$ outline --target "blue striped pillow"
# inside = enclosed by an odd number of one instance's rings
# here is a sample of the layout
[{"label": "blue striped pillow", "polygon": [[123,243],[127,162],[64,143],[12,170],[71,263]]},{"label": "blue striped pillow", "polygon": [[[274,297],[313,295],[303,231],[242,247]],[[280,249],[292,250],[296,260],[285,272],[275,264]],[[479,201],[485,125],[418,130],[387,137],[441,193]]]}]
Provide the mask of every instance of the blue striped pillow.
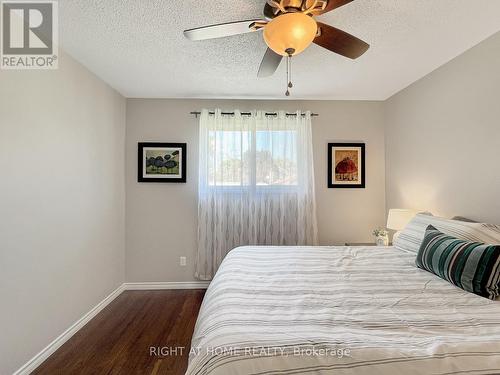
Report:
[{"label": "blue striped pillow", "polygon": [[491,299],[497,299],[500,294],[500,245],[488,245],[475,242],[469,242],[444,234],[431,225],[426,228],[425,236],[416,259],[416,266],[432,273],[469,292]]}]

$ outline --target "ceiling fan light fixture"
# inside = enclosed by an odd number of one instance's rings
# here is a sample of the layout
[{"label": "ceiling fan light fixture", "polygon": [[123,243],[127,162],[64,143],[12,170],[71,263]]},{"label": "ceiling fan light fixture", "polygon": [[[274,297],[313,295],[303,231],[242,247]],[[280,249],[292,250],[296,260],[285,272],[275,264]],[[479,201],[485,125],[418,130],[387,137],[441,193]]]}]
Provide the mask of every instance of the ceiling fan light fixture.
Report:
[{"label": "ceiling fan light fixture", "polygon": [[264,39],[267,45],[276,53],[283,56],[297,55],[303,51],[312,43],[316,36],[317,32],[317,23],[312,17],[299,12],[282,14],[270,21],[264,28]]}]

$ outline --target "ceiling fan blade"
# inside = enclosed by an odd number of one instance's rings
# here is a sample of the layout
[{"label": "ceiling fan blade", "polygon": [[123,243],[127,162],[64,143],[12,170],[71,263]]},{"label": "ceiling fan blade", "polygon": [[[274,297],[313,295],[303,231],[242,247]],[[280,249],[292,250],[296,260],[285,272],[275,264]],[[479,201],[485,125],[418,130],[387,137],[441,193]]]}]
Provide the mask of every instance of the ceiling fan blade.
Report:
[{"label": "ceiling fan blade", "polygon": [[323,47],[333,52],[352,59],[356,59],[365,53],[369,49],[370,45],[363,41],[341,30],[320,22],[317,22],[319,31],[319,35],[314,39],[314,43]]},{"label": "ceiling fan blade", "polygon": [[277,54],[272,50],[269,47],[266,51],[262,61],[259,68],[258,75],[259,78],[268,77],[273,75],[277,69],[281,62],[283,56]]},{"label": "ceiling fan blade", "polygon": [[320,11],[314,11],[313,14],[316,15],[323,14],[331,11],[335,9],[343,6],[355,0],[328,0],[328,2],[324,10]]},{"label": "ceiling fan blade", "polygon": [[268,22],[260,19],[259,19],[254,19],[250,20],[240,21],[219,24],[207,26],[185,30],[184,33],[185,37],[193,41],[202,40],[225,37],[257,31],[260,28],[253,28],[251,27],[255,22],[260,24]]}]

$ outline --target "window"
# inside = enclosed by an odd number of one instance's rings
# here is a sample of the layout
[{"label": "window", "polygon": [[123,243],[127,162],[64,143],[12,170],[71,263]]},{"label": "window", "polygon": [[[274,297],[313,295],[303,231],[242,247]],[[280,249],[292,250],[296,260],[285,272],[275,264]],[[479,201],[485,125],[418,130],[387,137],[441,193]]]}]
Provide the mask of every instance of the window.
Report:
[{"label": "window", "polygon": [[258,130],[254,132],[248,131],[214,130],[208,133],[208,153],[214,156],[213,163],[209,163],[208,176],[208,186],[293,186],[298,184],[297,172],[298,168],[297,153],[297,132],[293,130]]}]

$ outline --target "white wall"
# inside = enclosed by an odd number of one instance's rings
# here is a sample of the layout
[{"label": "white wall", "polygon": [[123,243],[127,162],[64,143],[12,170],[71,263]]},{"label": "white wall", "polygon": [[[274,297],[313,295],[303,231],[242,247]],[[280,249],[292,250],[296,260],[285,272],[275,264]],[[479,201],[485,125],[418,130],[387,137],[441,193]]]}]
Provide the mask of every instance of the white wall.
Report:
[{"label": "white wall", "polygon": [[58,71],[0,71],[0,333],[0,374],[9,374],[15,371],[88,311],[124,281],[124,175],[125,99],[68,56],[62,53]]},{"label": "white wall", "polygon": [[386,101],[386,186],[387,208],[402,207],[424,209],[443,216],[461,215],[480,221],[500,224],[500,32]]},{"label": "white wall", "polygon": [[[316,193],[320,241],[322,245],[343,244],[347,241],[372,241],[371,232],[375,227],[385,225],[385,181],[383,103],[379,102],[279,101],[177,100],[127,99],[127,136],[126,159],[127,172],[126,225],[126,280],[130,282],[153,281],[193,281],[196,241],[197,215],[198,121],[188,112],[205,108],[212,108],[251,110],[255,109],[272,110],[309,110],[319,113],[319,117],[313,118],[313,135],[316,181]],[[187,184],[137,183],[137,143],[141,141],[187,142],[188,152]],[[327,189],[327,143],[334,141],[362,141],[366,143],[367,189]],[[188,267],[179,267],[179,256],[188,256]]]}]

